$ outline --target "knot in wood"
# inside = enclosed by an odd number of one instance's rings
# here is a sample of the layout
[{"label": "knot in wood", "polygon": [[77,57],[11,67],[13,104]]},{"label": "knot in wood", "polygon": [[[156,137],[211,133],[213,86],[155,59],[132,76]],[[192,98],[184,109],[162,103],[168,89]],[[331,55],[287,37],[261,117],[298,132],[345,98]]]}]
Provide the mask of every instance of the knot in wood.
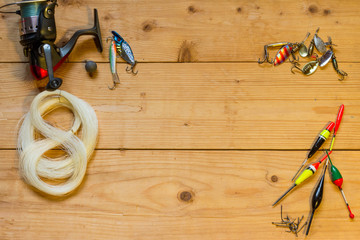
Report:
[{"label": "knot in wood", "polygon": [[273,182],[277,182],[278,181],[278,177],[276,175],[272,175],[274,176],[271,176],[271,181]]},{"label": "knot in wood", "polygon": [[184,191],[180,193],[179,197],[181,201],[188,202],[192,200],[192,193],[188,191]]}]

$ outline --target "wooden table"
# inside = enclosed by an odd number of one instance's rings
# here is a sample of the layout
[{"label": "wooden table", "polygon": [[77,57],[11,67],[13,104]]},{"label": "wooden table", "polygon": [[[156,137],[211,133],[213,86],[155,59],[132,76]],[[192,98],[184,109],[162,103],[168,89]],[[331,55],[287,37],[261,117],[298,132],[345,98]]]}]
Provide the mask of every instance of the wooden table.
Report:
[{"label": "wooden table", "polygon": [[[96,111],[99,121],[99,138],[96,150],[88,166],[87,175],[80,188],[66,199],[53,199],[33,191],[19,176],[15,146],[18,122],[28,110],[32,100],[40,91],[29,70],[28,60],[23,56],[18,33],[18,16],[2,14],[0,28],[0,130],[0,239],[168,239],[291,239],[295,236],[270,223],[280,219],[280,205],[274,208],[270,206],[291,184],[290,179],[301,162],[318,131],[329,121],[334,121],[340,104],[345,104],[345,114],[336,139],[332,158],[344,177],[344,190],[355,215],[360,213],[360,182],[359,177],[360,159],[360,61],[360,2],[356,0],[300,1],[242,1],[228,0],[220,1],[106,0],[60,0],[56,15],[59,44],[65,43],[76,29],[92,26],[92,8],[98,8],[105,47],[103,54],[98,53],[90,37],[81,38],[67,61],[55,74],[65,80],[61,89],[70,92],[91,104]],[[343,81],[339,81],[331,63],[311,76],[290,73],[291,64],[287,62],[277,67],[256,64],[257,59],[262,56],[264,44],[281,41],[300,42],[309,31],[312,35],[319,26],[322,39],[332,36],[340,68],[350,75]],[[326,174],[324,199],[314,218],[309,239],[358,239],[360,232],[358,217],[351,221],[340,193]],[[112,82],[108,60],[108,46],[105,42],[111,30],[116,30],[129,42],[139,63],[137,77],[125,72],[126,63],[119,59],[118,68],[121,84],[114,92],[107,89]],[[319,173],[283,200],[284,214],[293,217],[309,214],[309,196]],[[58,127],[71,123],[71,113],[62,109],[47,118]],[[88,59],[98,62],[98,73],[91,79],[85,71],[83,62]],[[301,59],[302,66],[309,59]],[[275,57],[276,49],[269,56]]]}]

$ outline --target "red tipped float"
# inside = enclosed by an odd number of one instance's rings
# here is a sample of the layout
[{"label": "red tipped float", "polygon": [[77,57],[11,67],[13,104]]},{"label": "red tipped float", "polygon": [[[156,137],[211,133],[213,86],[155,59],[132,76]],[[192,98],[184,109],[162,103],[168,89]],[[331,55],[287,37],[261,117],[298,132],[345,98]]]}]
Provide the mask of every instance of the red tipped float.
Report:
[{"label": "red tipped float", "polygon": [[328,126],[327,125],[326,130],[329,130],[327,131],[331,132],[335,125],[335,123],[334,122],[330,122]]},{"label": "red tipped float", "polygon": [[334,132],[334,134],[332,138],[330,149],[331,151],[333,148],[333,146],[337,132],[341,122],[343,116],[344,110],[344,105],[342,104],[339,109],[339,110],[336,121]]},{"label": "red tipped float", "polygon": [[329,169],[330,178],[333,183],[338,187],[341,193],[349,211],[349,216],[352,220],[354,218],[354,214],[352,213],[349,205],[347,201],[344,193],[342,187],[343,182],[343,178],[339,170],[333,165],[329,155],[327,155],[328,158],[330,162]]}]

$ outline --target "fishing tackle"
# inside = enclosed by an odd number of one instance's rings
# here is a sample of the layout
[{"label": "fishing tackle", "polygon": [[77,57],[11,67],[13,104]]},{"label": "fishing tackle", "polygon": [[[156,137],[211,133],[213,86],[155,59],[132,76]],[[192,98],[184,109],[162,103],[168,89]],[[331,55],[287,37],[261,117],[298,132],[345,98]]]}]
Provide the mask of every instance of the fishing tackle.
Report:
[{"label": "fishing tackle", "polygon": [[332,44],[328,42],[326,44],[318,35],[318,31],[319,33],[320,28],[318,28],[315,33],[313,38],[316,49],[321,53],[323,54],[327,51],[326,46],[328,46]]},{"label": "fishing tackle", "polygon": [[[319,27],[315,32],[314,36],[310,44],[312,48],[310,53],[310,57],[313,52],[314,45],[318,51],[323,54],[327,51],[326,47],[329,46],[333,46],[331,45],[337,46],[331,43],[333,42],[324,42],[318,35],[318,33],[320,29]],[[309,48],[310,50],[310,45]]]},{"label": "fishing tackle", "polygon": [[126,69],[127,72],[135,75],[139,72],[138,71],[134,72],[134,69],[137,63],[137,62],[134,58],[134,56],[132,50],[130,46],[116,31],[112,31],[113,36],[112,37],[116,44],[117,53],[129,64],[131,65],[130,68],[128,66]]},{"label": "fishing tackle", "polygon": [[291,71],[294,75],[296,73],[292,70],[295,68],[299,70],[305,75],[310,75],[314,73],[317,70],[318,66],[323,67],[329,62],[333,55],[333,51],[331,50],[329,50],[319,58],[315,54],[316,60],[314,61],[308,62],[307,65],[306,63],[302,69],[299,67],[300,65],[298,62],[294,62],[292,67],[291,70]]},{"label": "fishing tackle", "polygon": [[91,76],[96,72],[97,68],[97,64],[93,61],[85,61],[85,68],[86,70],[89,74]]},{"label": "fishing tackle", "polygon": [[[344,78],[348,75],[347,73],[343,71],[338,68],[338,65],[335,54],[333,53],[332,57],[332,61],[333,67],[335,70],[341,77],[339,80],[341,81],[345,79]],[[332,42],[331,37],[327,37],[329,38],[330,46],[330,50],[334,51],[333,50],[332,45],[333,45]]]},{"label": "fishing tackle", "polygon": [[345,77],[349,75],[347,73],[343,71],[338,69],[338,64],[335,56],[333,53],[332,60],[333,67],[338,74],[341,75],[341,78],[339,78],[340,81],[344,80]]},{"label": "fishing tackle", "polygon": [[322,67],[326,66],[329,61],[331,60],[333,55],[333,51],[332,50],[328,50],[324,53],[326,54],[324,54],[319,58],[316,60],[319,62],[319,66]]},{"label": "fishing tackle", "polygon": [[306,64],[305,64],[303,68],[298,67],[301,65],[297,62],[294,62],[292,67],[291,70],[291,71],[294,75],[296,73],[292,70],[295,68],[299,70],[305,75],[310,75],[314,73],[317,70],[318,66],[323,67],[329,62],[333,55],[333,52],[330,50],[329,49],[326,53],[319,58],[318,58],[314,61],[309,62]]},{"label": "fishing tackle", "polygon": [[297,234],[300,232],[307,223],[305,223],[300,227],[299,227],[304,217],[303,215],[300,219],[298,216],[296,223],[296,219],[292,220],[291,220],[288,215],[287,217],[283,218],[282,213],[282,205],[281,208],[281,222],[273,222],[271,223],[278,227],[288,227],[290,231],[285,231],[287,232],[291,232],[298,236]]},{"label": "fishing tackle", "polygon": [[112,75],[113,81],[113,85],[112,87],[108,86],[108,87],[110,90],[114,90],[116,88],[116,84],[119,84],[120,82],[119,77],[117,72],[116,63],[116,44],[112,37],[107,39],[107,40],[111,39],[109,49],[109,54],[110,68]]},{"label": "fishing tackle", "polygon": [[313,38],[310,43],[308,49],[307,56],[312,56],[313,55],[314,47],[315,47],[314,38]]},{"label": "fishing tackle", "polygon": [[332,44],[330,43],[325,43],[318,35],[319,29],[321,28],[318,28],[315,33],[314,36],[311,41],[308,48],[308,56],[312,56],[313,54],[314,49],[316,46],[316,48],[320,53],[324,54],[326,51],[326,46],[328,46]]},{"label": "fishing tackle", "polygon": [[[293,185],[289,187],[289,189],[274,202],[272,206],[274,206],[280,202],[289,192],[297,186],[299,185],[312,176],[313,176],[318,169],[320,165],[327,157],[326,153],[320,160],[308,165],[298,177],[294,182],[294,184]],[[330,154],[333,152],[331,151],[328,153]]]},{"label": "fishing tackle", "polygon": [[306,163],[318,150],[323,144],[330,135],[331,132],[335,125],[335,123],[331,122],[330,122],[326,128],[320,132],[320,133],[317,138],[314,142],[307,155],[307,156],[296,173],[292,179],[293,181],[295,178]]},{"label": "fishing tackle", "polygon": [[[299,51],[300,56],[305,57],[307,56],[307,49],[304,43],[309,36],[311,34],[309,33],[308,32],[305,38],[302,42],[298,43],[282,42],[270,44],[264,46],[264,59],[262,60],[258,59],[258,63],[261,64],[265,62],[267,62],[276,66],[282,63],[287,60],[291,54],[293,58],[293,60],[292,61],[288,61],[293,62],[299,61],[297,60],[294,54],[297,51]],[[275,59],[271,59],[271,62],[269,59],[268,47],[281,47],[280,49],[275,56]]]},{"label": "fishing tackle", "polygon": [[339,109],[337,117],[335,124],[334,132],[331,143],[330,148],[330,152],[333,148],[333,146],[337,132],[338,129],[340,125],[344,111],[344,105],[342,104]]},{"label": "fishing tackle", "polygon": [[327,156],[330,162],[329,168],[328,170],[330,177],[331,181],[338,187],[342,195],[346,205],[349,212],[349,216],[352,220],[355,217],[353,213],[352,213],[349,205],[347,201],[344,193],[342,187],[343,182],[343,178],[340,172],[333,164],[331,160],[329,155]]},{"label": "fishing tackle", "polygon": [[304,43],[305,39],[304,41],[300,43],[299,50],[299,55],[304,58],[308,56],[308,50]]},{"label": "fishing tackle", "polygon": [[295,68],[299,70],[305,75],[310,75],[314,73],[317,69],[319,65],[319,62],[317,61],[312,61],[308,63],[304,65],[305,66],[301,69],[299,66],[301,65],[299,63],[295,62],[292,67],[291,70],[291,71],[294,75],[296,73],[292,70]]},{"label": "fishing tackle", "polygon": [[311,206],[310,204],[311,209],[310,211],[308,224],[306,232],[306,236],[307,234],[308,236],[311,225],[314,214],[316,209],[320,206],[323,196],[324,182],[326,169],[328,164],[328,160],[324,166],[322,175],[321,175],[317,184],[315,187],[310,200]]},{"label": "fishing tackle", "polygon": [[57,5],[57,0],[25,0],[17,2],[4,5],[0,7],[1,8],[7,7],[13,5],[17,5],[21,8],[15,12],[0,12],[3,13],[15,13],[21,16],[19,27],[20,27],[20,43],[23,47],[24,56],[29,58],[30,64],[30,69],[34,77],[39,80],[49,76],[49,81],[46,87],[49,90],[54,90],[60,87],[62,83],[62,79],[54,77],[53,72],[57,70],[60,66],[67,58],[72,51],[79,37],[83,35],[93,35],[95,43],[99,52],[102,52],[102,45],[101,34],[97,10],[94,8],[94,25],[91,29],[78,30],[63,47],[58,47],[55,43],[56,37],[55,8]]}]

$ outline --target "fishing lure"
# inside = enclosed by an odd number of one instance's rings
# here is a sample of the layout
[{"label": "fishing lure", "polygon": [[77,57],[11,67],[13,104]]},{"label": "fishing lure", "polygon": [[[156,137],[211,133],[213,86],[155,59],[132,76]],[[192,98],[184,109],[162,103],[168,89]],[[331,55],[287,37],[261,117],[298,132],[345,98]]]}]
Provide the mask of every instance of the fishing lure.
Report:
[{"label": "fishing lure", "polygon": [[316,48],[320,53],[324,54],[326,51],[326,46],[331,46],[332,43],[329,42],[325,43],[318,35],[318,33],[320,29],[319,27],[315,32],[313,39],[312,39],[308,48],[308,55],[311,56],[312,56],[314,49],[315,46]]},{"label": "fishing lure", "polygon": [[304,67],[302,68],[298,67],[301,65],[295,61],[291,69],[291,71],[294,75],[296,73],[292,70],[295,68],[299,70],[305,75],[310,75],[314,73],[317,69],[319,65],[319,62],[317,61],[311,61],[304,65]]},{"label": "fishing lure", "polygon": [[333,53],[333,51],[331,50],[327,50],[319,59],[316,54],[313,55],[317,58],[315,59],[317,60],[309,62],[303,66],[302,70],[299,66],[301,65],[297,62],[294,62],[292,67],[291,70],[292,73],[296,73],[292,70],[295,68],[299,70],[305,75],[310,75],[314,73],[317,70],[318,66],[322,67],[326,66],[328,62],[332,59]]},{"label": "fishing lure", "polygon": [[[332,62],[334,70],[341,76],[340,81],[344,80],[344,79],[348,74],[344,71],[340,70],[338,67],[338,65],[335,54],[333,52],[332,57]],[[327,37],[329,38],[330,46],[330,50],[334,51],[332,46],[333,46],[331,37]]]},{"label": "fishing lure", "polygon": [[[113,80],[113,85],[112,87],[108,86],[108,87],[110,90],[114,90],[116,88],[116,84],[119,84],[120,82],[116,67],[116,45],[115,41],[111,38],[110,39],[109,54],[110,68]],[[109,41],[109,38],[108,39]]]},{"label": "fishing lure", "polygon": [[330,122],[326,128],[327,129],[322,130],[314,142],[307,155],[307,156],[296,173],[292,179],[293,181],[295,178],[306,163],[318,150],[323,144],[330,135],[331,132],[335,125],[335,123],[331,122]]},{"label": "fishing lure", "polygon": [[323,54],[326,52],[326,46],[328,46],[332,44],[328,42],[326,44],[318,35],[318,31],[319,33],[320,28],[318,28],[315,33],[313,38],[315,46],[318,51]]},{"label": "fishing lure", "polygon": [[[338,80],[343,80],[348,74],[338,68],[338,64],[334,53],[333,46],[337,46],[336,45],[332,43],[332,41],[331,37],[328,37],[328,42],[324,42],[318,35],[319,29],[320,29],[319,27],[316,31],[314,36],[309,46],[308,51],[308,55],[311,57],[315,46],[318,51],[324,55],[318,59],[317,60],[319,63],[320,67],[322,67],[326,65],[330,60],[331,58],[333,66],[334,70],[342,77]],[[325,49],[328,45],[330,49],[330,50]],[[310,74],[305,74],[308,75]]]},{"label": "fishing lure", "polygon": [[115,42],[116,46],[117,53],[129,64],[131,65],[129,69],[127,66],[126,71],[129,73],[131,73],[135,75],[139,72],[138,71],[134,72],[134,67],[136,66],[137,62],[134,58],[134,56],[132,50],[130,46],[116,31],[112,31],[113,36],[112,37]]},{"label": "fishing lure", "polygon": [[[305,57],[307,56],[307,49],[304,43],[308,37],[309,37],[310,33],[307,33],[307,35],[303,41],[299,43],[282,42],[270,44],[264,46],[264,59],[262,60],[259,59],[258,62],[260,64],[267,62],[276,66],[282,63],[287,60],[291,54],[293,58],[294,59],[290,62],[298,61],[295,56],[294,53],[298,51],[299,51],[300,56]],[[277,53],[275,57],[275,59],[269,60],[269,56],[268,49],[270,47],[281,47],[279,51]]]},{"label": "fishing lure", "polygon": [[327,50],[321,57],[316,60],[319,62],[319,66],[322,67],[326,66],[328,62],[332,59],[333,53],[333,51],[331,50]]},{"label": "fishing lure", "polygon": [[343,182],[343,178],[340,172],[333,164],[331,160],[329,155],[328,154],[328,158],[330,162],[329,169],[328,169],[331,181],[338,187],[342,195],[346,205],[349,212],[349,216],[352,220],[355,217],[353,213],[352,213],[349,205],[347,201],[344,193],[342,187]]}]

